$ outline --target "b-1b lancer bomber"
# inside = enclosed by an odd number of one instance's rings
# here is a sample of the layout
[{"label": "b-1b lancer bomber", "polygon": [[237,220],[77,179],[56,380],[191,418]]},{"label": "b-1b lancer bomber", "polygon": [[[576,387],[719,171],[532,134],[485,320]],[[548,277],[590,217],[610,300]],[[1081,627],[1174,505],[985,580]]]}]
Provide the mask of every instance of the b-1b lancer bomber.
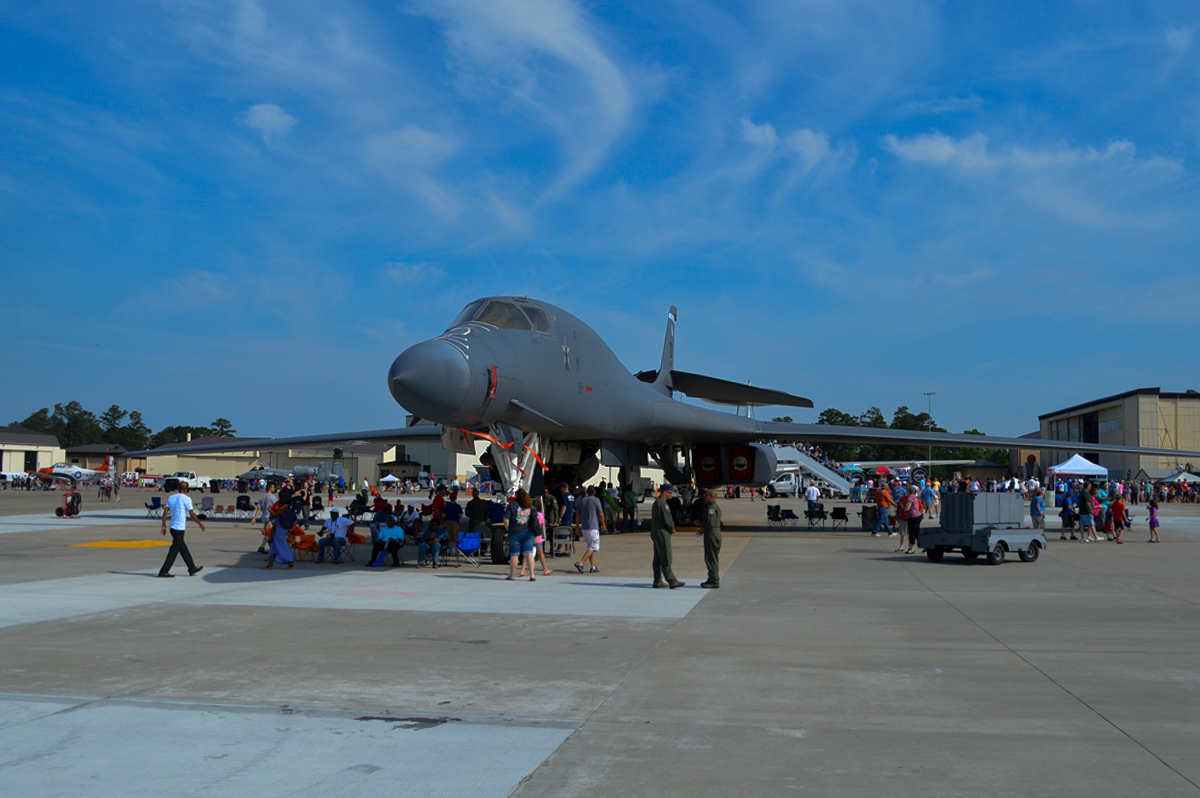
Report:
[{"label": "b-1b lancer bomber", "polygon": [[[542,480],[585,481],[602,466],[621,468],[621,482],[636,480],[640,469],[654,461],[672,483],[693,480],[701,487],[723,485],[763,486],[776,475],[775,454],[763,440],[1020,448],[1029,448],[1029,439],[761,421],[734,413],[691,405],[674,398],[676,392],[719,405],[814,407],[807,398],[674,369],[675,307],[670,308],[659,369],[630,373],[598,334],[576,316],[545,302],[523,297],[489,297],[470,302],[442,334],[409,347],[393,361],[387,378],[392,397],[414,417],[427,423],[400,428],[172,448],[173,453],[365,442],[441,441],[446,450],[473,453],[476,439],[489,441],[487,458],[506,492],[521,486],[537,491]],[[1091,451],[1197,458],[1200,453],[1088,443]],[[1079,442],[1037,440],[1040,449],[1078,450]]]}]

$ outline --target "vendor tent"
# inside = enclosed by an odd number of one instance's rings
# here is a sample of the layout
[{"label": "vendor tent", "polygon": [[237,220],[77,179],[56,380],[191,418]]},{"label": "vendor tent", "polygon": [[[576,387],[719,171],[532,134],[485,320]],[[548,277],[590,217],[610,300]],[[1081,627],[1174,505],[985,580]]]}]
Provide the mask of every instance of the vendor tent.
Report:
[{"label": "vendor tent", "polygon": [[1069,460],[1046,469],[1055,477],[1066,476],[1093,476],[1108,477],[1108,469],[1089,461],[1080,455],[1075,453]]},{"label": "vendor tent", "polygon": [[389,474],[389,475],[382,477],[379,481],[380,484],[387,483],[394,483],[400,481],[398,477]]}]

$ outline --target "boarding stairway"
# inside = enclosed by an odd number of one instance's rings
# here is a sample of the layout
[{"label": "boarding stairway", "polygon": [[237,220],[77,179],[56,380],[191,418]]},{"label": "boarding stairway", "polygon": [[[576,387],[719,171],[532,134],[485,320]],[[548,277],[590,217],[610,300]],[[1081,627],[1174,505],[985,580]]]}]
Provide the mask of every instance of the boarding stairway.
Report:
[{"label": "boarding stairway", "polygon": [[849,481],[839,474],[816,461],[803,452],[797,449],[795,455],[799,468],[811,476],[829,484],[836,493],[850,494],[851,486]]}]

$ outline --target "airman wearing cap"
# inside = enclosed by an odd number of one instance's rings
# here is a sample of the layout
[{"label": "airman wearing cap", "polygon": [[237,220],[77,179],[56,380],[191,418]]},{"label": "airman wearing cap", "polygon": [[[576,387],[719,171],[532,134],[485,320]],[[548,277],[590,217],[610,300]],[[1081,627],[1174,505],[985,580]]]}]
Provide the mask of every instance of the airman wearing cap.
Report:
[{"label": "airman wearing cap", "polygon": [[675,492],[672,485],[662,485],[657,500],[652,504],[650,534],[653,550],[653,560],[652,564],[654,576],[653,587],[658,588],[668,587],[672,589],[682,587],[684,583],[676,579],[672,569],[672,550],[671,537],[676,529],[671,509],[667,504],[667,499]]}]

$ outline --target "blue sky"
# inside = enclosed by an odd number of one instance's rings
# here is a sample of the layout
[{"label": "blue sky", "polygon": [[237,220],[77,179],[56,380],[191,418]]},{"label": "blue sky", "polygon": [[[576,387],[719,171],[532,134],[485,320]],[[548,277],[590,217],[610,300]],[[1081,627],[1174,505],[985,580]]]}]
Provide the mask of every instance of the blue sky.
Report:
[{"label": "blue sky", "polygon": [[405,346],[439,332],[471,297],[500,293],[530,294],[562,306],[592,324],[632,370],[656,366],[667,306],[679,305],[677,367],[809,395],[817,409],[785,412],[810,422],[823,407],[925,410],[927,390],[942,426],[1018,435],[1036,428],[1037,414],[1135,387],[1200,388],[1194,363],[1200,242],[1200,66],[1196,3],[735,2],[579,3],[566,0],[460,0],[425,2],[136,0],[82,4],[44,0],[0,5],[0,307],[7,341],[0,351],[0,422],[73,398],[98,413],[112,403],[142,411],[151,428],[229,418],[241,434],[278,435],[399,425],[403,416],[384,387],[388,365]]}]

